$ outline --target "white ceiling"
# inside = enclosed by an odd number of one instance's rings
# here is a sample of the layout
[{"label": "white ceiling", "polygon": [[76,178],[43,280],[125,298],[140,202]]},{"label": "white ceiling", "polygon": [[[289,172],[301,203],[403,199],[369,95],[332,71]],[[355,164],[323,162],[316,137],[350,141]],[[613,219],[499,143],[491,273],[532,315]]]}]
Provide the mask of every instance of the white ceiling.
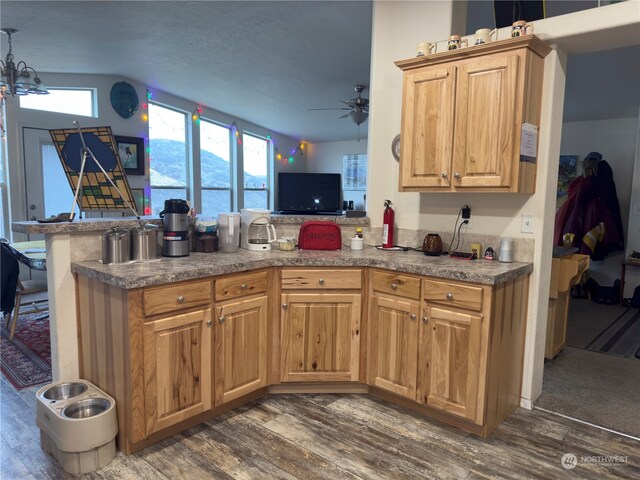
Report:
[{"label": "white ceiling", "polygon": [[[112,74],[134,79],[142,83],[304,141],[315,142],[351,140],[359,137],[358,129],[349,118],[339,119],[343,110],[307,111],[311,108],[344,106],[340,101],[355,97],[354,84],[369,84],[372,1],[195,1],[22,1],[0,0],[1,26],[20,30],[13,38],[14,55],[40,71],[43,81],[47,83],[46,72]],[[637,116],[640,102],[640,46],[582,55],[572,55],[569,59],[564,121],[589,120]],[[484,20],[483,13],[492,2],[470,2],[467,20],[468,28]],[[565,7],[570,3],[572,10],[596,6],[598,2],[552,2]],[[2,35],[2,57],[7,53],[6,35]],[[360,126],[360,137],[366,137],[368,122]]]},{"label": "white ceiling", "polygon": [[[340,141],[358,138],[358,128],[349,118],[338,119],[342,111],[307,111],[319,107],[343,107],[340,101],[355,97],[354,84],[369,85],[372,7],[371,1],[195,1],[10,1],[2,0],[0,4],[1,26],[19,29],[12,39],[14,56],[38,70],[46,85],[46,72],[104,74],[122,75],[147,85],[299,139],[311,142]],[[2,34],[2,57],[7,51],[7,37]],[[360,126],[360,136],[366,136],[367,122]]]}]

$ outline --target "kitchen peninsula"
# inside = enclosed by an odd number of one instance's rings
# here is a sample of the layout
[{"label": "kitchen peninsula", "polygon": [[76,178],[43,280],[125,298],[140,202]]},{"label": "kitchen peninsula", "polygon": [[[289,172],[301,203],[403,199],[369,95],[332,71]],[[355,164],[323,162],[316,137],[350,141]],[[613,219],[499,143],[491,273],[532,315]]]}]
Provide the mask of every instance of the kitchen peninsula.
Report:
[{"label": "kitchen peninsula", "polygon": [[183,258],[164,258],[141,264],[103,265],[96,260],[71,260],[76,298],[78,336],[79,376],[98,385],[116,399],[118,407],[118,447],[127,454],[267,393],[304,392],[335,392],[368,393],[480,435],[488,435],[519,405],[530,264],[456,260],[445,257],[425,257],[421,252],[385,251],[369,248],[362,251],[327,251],[195,253]]}]

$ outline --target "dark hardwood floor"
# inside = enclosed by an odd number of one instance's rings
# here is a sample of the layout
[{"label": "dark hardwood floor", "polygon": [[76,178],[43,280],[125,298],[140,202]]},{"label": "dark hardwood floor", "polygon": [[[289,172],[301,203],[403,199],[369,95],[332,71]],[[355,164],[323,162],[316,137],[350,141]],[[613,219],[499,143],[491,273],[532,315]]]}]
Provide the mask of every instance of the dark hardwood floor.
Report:
[{"label": "dark hardwood floor", "polygon": [[[640,478],[640,442],[537,410],[518,409],[489,439],[482,439],[404,409],[364,395],[271,395],[145,449],[131,456],[118,455],[109,465],[84,478],[134,479],[305,479],[467,479],[490,478],[543,479],[566,478],[594,479],[613,478]],[[39,431],[34,423],[35,389],[18,392],[3,378],[1,382],[0,447],[1,451],[0,478],[5,479],[78,478],[64,473],[53,458],[39,447]],[[562,467],[561,458],[566,452],[575,454],[579,462],[571,471]],[[593,456],[620,456],[621,464],[587,461]]]}]

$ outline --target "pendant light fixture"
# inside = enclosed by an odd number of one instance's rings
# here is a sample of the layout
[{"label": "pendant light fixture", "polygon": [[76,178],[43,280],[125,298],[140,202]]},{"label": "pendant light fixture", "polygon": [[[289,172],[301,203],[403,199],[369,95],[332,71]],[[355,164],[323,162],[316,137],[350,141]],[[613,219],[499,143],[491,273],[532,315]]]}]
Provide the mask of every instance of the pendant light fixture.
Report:
[{"label": "pendant light fixture", "polygon": [[0,88],[3,94],[11,94],[12,96],[34,94],[50,94],[47,90],[38,75],[37,71],[33,68],[27,65],[25,61],[19,61],[16,65],[12,51],[12,35],[18,31],[13,28],[2,28],[0,31],[8,36],[8,43],[9,49],[4,61],[0,60]]}]

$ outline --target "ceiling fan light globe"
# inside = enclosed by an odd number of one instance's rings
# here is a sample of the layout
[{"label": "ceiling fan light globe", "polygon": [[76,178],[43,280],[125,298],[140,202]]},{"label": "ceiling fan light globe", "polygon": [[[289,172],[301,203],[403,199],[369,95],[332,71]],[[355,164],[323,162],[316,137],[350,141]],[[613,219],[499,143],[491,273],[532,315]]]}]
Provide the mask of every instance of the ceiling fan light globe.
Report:
[{"label": "ceiling fan light globe", "polygon": [[363,123],[367,120],[368,116],[367,112],[355,110],[355,111],[350,112],[349,115],[354,123],[357,125],[359,125]]}]

